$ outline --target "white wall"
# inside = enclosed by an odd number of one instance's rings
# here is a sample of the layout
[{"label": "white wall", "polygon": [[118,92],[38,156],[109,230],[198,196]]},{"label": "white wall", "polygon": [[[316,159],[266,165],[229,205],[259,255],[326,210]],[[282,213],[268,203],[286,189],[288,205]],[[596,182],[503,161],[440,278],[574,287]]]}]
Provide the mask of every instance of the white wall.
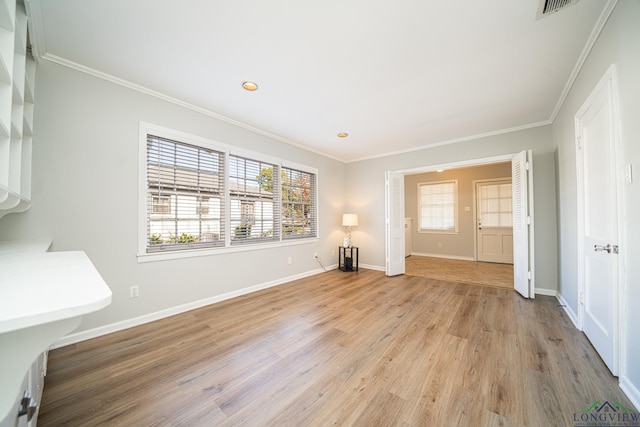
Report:
[{"label": "white wall", "polygon": [[[113,292],[113,303],[106,309],[85,317],[79,331],[96,328],[265,283],[276,282],[318,270],[321,266],[312,258],[316,251],[327,265],[335,263],[331,254],[335,242],[343,236],[341,224],[345,164],[297,148],[177,105],[47,61],[40,61],[37,71],[33,160],[33,205],[27,213],[6,215],[0,222],[0,240],[51,238],[54,250],[81,250],[86,252]],[[139,121],[144,121],[318,168],[320,242],[245,252],[139,264],[137,260],[138,206],[138,153]],[[129,299],[130,285],[139,285],[140,298]],[[286,262],[289,255],[294,259],[291,265]]]},{"label": "white wall", "polygon": [[617,64],[619,89],[622,156],[621,163],[625,165],[632,164],[636,171],[634,183],[624,185],[623,197],[626,232],[626,241],[620,242],[621,251],[620,255],[626,265],[626,281],[621,285],[626,288],[624,322],[622,331],[626,341],[626,348],[622,348],[623,364],[620,374],[621,385],[636,405],[640,405],[640,334],[637,329],[640,324],[640,311],[636,307],[640,297],[640,212],[640,192],[638,187],[640,180],[640,42],[640,0],[620,0],[591,51],[553,125],[553,141],[556,148],[559,231],[559,292],[574,313],[578,313],[577,266],[577,230],[576,225],[577,209],[576,156],[575,149],[574,116],[611,64]]},{"label": "white wall", "polygon": [[535,261],[536,288],[544,289],[548,293],[554,293],[557,287],[555,199],[554,161],[550,125],[533,128],[407,153],[350,163],[347,172],[347,179],[349,183],[347,200],[348,210],[359,214],[359,225],[352,235],[358,243],[362,263],[383,269],[385,265],[385,214],[384,187],[385,171],[393,170],[397,171],[491,157],[514,153],[527,149],[533,149],[535,241],[536,242]]}]

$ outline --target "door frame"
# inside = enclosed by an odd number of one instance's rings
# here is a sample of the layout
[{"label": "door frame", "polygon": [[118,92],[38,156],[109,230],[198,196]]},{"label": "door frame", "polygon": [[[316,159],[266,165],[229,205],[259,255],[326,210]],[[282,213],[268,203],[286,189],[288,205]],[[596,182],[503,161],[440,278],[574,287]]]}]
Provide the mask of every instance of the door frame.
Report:
[{"label": "door frame", "polygon": [[[577,299],[578,303],[577,326],[580,331],[584,331],[585,308],[584,304],[585,282],[585,253],[584,240],[585,226],[584,217],[585,211],[584,188],[584,162],[583,153],[580,148],[581,118],[585,111],[605,85],[610,85],[611,95],[610,101],[612,118],[611,122],[612,128],[611,132],[614,163],[613,177],[615,183],[617,218],[617,241],[622,251],[626,250],[625,239],[626,233],[623,198],[624,190],[624,175],[621,160],[622,149],[621,145],[619,104],[616,65],[612,64],[592,90],[574,116],[575,145],[576,159],[577,232],[577,270],[578,292]],[[614,300],[613,304],[614,316],[614,369],[613,374],[617,376],[624,371],[625,363],[622,350],[625,346],[623,326],[624,318],[625,283],[626,259],[624,252],[613,259],[617,262],[617,282],[614,291]]]},{"label": "door frame", "polygon": [[[512,177],[505,177],[503,178],[491,178],[475,180],[472,181],[473,187],[473,192],[472,196],[473,200],[473,217],[476,222],[474,230],[474,258],[477,262],[479,255],[478,248],[479,243],[478,234],[478,229],[477,224],[478,214],[477,210],[478,206],[478,199],[477,188],[478,184],[488,183],[507,182],[512,183]],[[513,188],[512,191],[513,194]]]},{"label": "door frame", "polygon": [[[411,168],[396,170],[390,170],[385,172],[385,178],[392,173],[399,173],[403,175],[432,172],[442,169],[452,169],[473,166],[479,166],[497,163],[512,162],[514,157],[520,153],[520,151],[512,153],[489,157],[479,158],[460,161],[421,166],[422,167]],[[533,260],[534,254],[534,242],[532,238],[529,247],[531,259],[529,265],[531,269],[531,274],[529,284],[530,294],[530,298],[535,298],[535,283],[534,264]],[[533,210],[533,206],[530,206],[531,211],[530,213],[532,218],[530,226],[530,232],[533,236],[534,229]],[[533,198],[533,177],[530,178],[529,185],[530,189],[528,197]],[[388,248],[390,243],[385,230],[385,247]],[[404,207],[404,191],[402,195],[402,204]],[[404,235],[402,235],[402,245],[404,248]],[[385,224],[385,229],[389,227]],[[389,201],[385,200],[385,204]],[[531,150],[524,150],[530,152]]]}]

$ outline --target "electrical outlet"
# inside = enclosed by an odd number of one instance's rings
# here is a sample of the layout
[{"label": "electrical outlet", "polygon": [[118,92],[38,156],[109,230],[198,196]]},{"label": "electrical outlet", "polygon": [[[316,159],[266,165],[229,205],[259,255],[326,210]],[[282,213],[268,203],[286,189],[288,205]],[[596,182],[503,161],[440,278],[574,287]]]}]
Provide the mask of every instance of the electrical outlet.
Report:
[{"label": "electrical outlet", "polygon": [[335,256],[335,250],[332,250],[331,253],[332,256]]},{"label": "electrical outlet", "polygon": [[318,254],[316,251],[314,254],[314,259],[318,259]]},{"label": "electrical outlet", "polygon": [[292,257],[288,257],[287,262],[290,266],[293,262]]},{"label": "electrical outlet", "polygon": [[437,245],[438,248],[442,248],[443,247],[443,243],[441,242],[440,241]]},{"label": "electrical outlet", "polygon": [[130,287],[130,298],[137,298],[139,295],[139,286],[135,285]]}]

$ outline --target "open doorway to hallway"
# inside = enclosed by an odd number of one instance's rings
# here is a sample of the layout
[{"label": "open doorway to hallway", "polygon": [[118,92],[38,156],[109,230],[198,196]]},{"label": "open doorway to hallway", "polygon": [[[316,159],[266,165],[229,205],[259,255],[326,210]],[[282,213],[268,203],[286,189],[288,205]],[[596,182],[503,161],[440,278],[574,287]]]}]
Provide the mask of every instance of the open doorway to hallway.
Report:
[{"label": "open doorway to hallway", "polygon": [[481,165],[477,165],[409,174],[404,175],[404,196],[406,223],[405,244],[405,274],[455,282],[477,284],[513,289],[513,240],[511,186],[511,161]]}]

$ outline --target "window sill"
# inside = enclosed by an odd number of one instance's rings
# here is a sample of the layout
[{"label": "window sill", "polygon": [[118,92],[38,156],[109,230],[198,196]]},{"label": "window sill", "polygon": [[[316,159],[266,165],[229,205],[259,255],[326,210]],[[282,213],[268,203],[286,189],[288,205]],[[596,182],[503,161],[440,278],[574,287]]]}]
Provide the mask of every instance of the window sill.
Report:
[{"label": "window sill", "polygon": [[451,235],[455,234],[459,234],[459,230],[435,230],[419,229],[418,232],[420,234],[451,234]]},{"label": "window sill", "polygon": [[137,259],[138,263],[161,261],[199,257],[251,251],[307,244],[320,242],[320,238],[314,237],[312,238],[303,238],[274,242],[238,245],[238,246],[210,248],[184,250],[150,253],[137,253]]}]

